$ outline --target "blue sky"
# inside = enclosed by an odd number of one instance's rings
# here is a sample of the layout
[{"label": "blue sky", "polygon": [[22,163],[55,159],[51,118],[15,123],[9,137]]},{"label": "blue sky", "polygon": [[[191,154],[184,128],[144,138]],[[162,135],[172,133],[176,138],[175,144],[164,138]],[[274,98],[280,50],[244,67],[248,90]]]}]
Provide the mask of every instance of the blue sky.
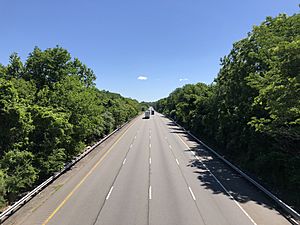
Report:
[{"label": "blue sky", "polygon": [[[93,69],[97,77],[96,84],[98,88],[120,93],[125,96],[147,101],[154,101],[166,96],[176,88],[188,83],[194,83],[198,82],[211,83],[218,74],[220,58],[228,54],[234,42],[244,38],[254,25],[258,25],[268,16],[275,16],[281,13],[292,14],[299,13],[298,0],[229,0],[223,1],[211,0],[207,1],[201,0],[79,0],[28,0],[24,1],[10,0],[1,0],[1,8],[0,19],[1,23],[0,62],[5,65],[8,63],[8,56],[13,52],[18,52],[23,62],[36,45],[42,49],[44,49],[58,45],[68,50],[73,57],[77,57],[89,67]],[[141,80],[137,77],[148,77]]]}]

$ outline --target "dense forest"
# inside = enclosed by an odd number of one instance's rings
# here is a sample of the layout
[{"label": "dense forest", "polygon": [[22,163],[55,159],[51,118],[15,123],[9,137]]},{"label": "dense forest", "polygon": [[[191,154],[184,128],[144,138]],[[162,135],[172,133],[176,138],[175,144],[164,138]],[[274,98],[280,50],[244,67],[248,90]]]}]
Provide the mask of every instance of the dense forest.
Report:
[{"label": "dense forest", "polygon": [[19,196],[64,167],[65,163],[69,161],[84,150],[86,146],[101,138],[139,113],[141,106],[136,100],[125,98],[118,94],[98,90],[95,86],[94,82],[96,78],[93,71],[76,58],[72,59],[70,53],[59,46],[42,51],[37,47],[31,52],[24,64],[15,52],[9,58],[9,64],[5,66],[0,64],[0,208],[16,200]]},{"label": "dense forest", "polygon": [[169,96],[154,103],[155,109],[170,117],[215,148],[225,156],[257,179],[278,195],[296,208],[300,209],[300,101],[300,14],[289,16],[282,14],[274,18],[269,17],[259,26],[254,27],[247,37],[233,44],[233,47],[229,54],[221,59],[221,68],[215,81],[210,85],[199,83],[186,85],[173,91]]}]

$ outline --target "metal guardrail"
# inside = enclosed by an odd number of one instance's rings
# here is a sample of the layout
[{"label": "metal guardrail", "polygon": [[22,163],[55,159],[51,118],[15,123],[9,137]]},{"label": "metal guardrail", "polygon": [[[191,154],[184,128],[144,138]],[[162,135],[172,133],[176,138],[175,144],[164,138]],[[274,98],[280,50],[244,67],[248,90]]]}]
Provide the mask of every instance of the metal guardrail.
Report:
[{"label": "metal guardrail", "polygon": [[7,218],[24,205],[30,200],[37,194],[50,184],[56,179],[64,173],[73,166],[79,161],[87,155],[99,145],[110,137],[127,124],[130,122],[128,121],[116,129],[99,141],[94,144],[93,146],[86,148],[86,150],[81,154],[70,162],[70,163],[66,164],[64,168],[50,177],[31,191],[28,193],[23,197],[12,205],[7,209],[0,214],[0,223],[1,223],[7,219]]},{"label": "metal guardrail", "polygon": [[246,174],[237,167],[223,157],[196,137],[189,131],[188,131],[176,122],[173,119],[169,118],[171,120],[178,126],[180,127],[191,136],[199,143],[206,147],[209,150],[220,159],[237,172],[243,177],[255,186],[273,200],[287,213],[294,219],[293,223],[295,224],[299,224],[300,218],[300,214],[288,205],[278,198],[264,187]]}]

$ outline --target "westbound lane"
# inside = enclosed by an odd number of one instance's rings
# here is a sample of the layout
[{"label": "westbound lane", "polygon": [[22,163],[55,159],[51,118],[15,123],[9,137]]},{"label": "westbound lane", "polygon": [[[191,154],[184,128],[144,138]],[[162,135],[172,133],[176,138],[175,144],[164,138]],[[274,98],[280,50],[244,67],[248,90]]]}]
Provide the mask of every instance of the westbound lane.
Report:
[{"label": "westbound lane", "polygon": [[148,151],[149,145],[149,125],[147,120],[142,120],[142,129],[139,130],[137,137],[125,158],[118,163],[122,163],[122,166],[113,183],[111,193],[106,197],[106,201],[95,222],[96,225],[118,224],[139,225],[148,225],[148,199],[149,177],[149,149]]},{"label": "westbound lane", "polygon": [[132,127],[129,127],[122,137],[110,148],[108,153],[92,172],[89,177],[85,180],[72,197],[68,199],[64,206],[55,213],[52,218],[48,217],[49,221],[45,220],[44,224],[50,225],[67,224],[71,225],[76,224],[96,224],[99,219],[99,216],[101,212],[108,200],[109,195],[112,195],[114,190],[112,188],[117,178],[123,167],[123,161],[134,146],[139,135],[139,131],[143,129],[144,124],[138,119]]},{"label": "westbound lane", "polygon": [[[28,225],[43,224],[94,224],[99,211],[103,204],[115,177],[125,156],[133,141],[136,140],[137,132],[143,127],[140,117],[125,127],[121,132],[111,139],[102,144],[94,150],[96,154],[91,153],[92,157],[87,160],[78,170],[76,165],[63,176],[64,180],[60,182],[53,188],[50,186],[44,190],[37,196],[29,202],[29,209],[26,205],[8,220],[4,222],[5,225],[16,224],[24,224]],[[67,177],[69,173],[73,176]],[[50,193],[49,189],[53,189]],[[39,197],[44,195],[47,197]],[[32,206],[31,202],[35,203]],[[54,185],[58,182],[54,182]]]},{"label": "westbound lane", "polygon": [[26,219],[7,220],[4,224],[38,224],[103,225],[211,225],[218,225],[237,224],[242,225],[265,224],[289,224],[287,220],[276,211],[271,203],[258,191],[213,156],[204,148],[194,141],[179,128],[161,114],[157,114],[148,119],[143,119],[139,117],[117,138],[113,140],[113,144],[102,149],[71,177],[51,196],[39,204]]}]

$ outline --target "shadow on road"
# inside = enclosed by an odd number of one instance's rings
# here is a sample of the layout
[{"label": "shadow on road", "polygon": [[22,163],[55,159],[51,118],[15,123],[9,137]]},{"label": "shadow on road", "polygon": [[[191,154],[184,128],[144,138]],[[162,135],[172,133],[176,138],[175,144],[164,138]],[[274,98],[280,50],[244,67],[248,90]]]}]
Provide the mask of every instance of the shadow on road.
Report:
[{"label": "shadow on road", "polygon": [[[195,145],[189,149],[185,149],[184,151],[194,151],[197,156],[202,160],[200,161],[195,158],[189,162],[188,167],[194,168],[194,173],[196,174],[199,181],[199,185],[203,186],[206,189],[211,190],[213,194],[222,194],[227,196],[231,199],[230,194],[238,203],[245,203],[249,201],[252,201],[267,208],[279,210],[272,200],[270,199],[263,193],[252,184],[242,177],[234,170],[222,161],[216,156],[212,153],[204,146],[200,144],[195,142],[195,140],[182,129],[178,127],[175,123],[171,122],[167,122],[166,124],[171,132],[172,133],[180,134],[182,136],[195,143]],[[226,189],[226,190],[215,180],[217,179]]]}]

